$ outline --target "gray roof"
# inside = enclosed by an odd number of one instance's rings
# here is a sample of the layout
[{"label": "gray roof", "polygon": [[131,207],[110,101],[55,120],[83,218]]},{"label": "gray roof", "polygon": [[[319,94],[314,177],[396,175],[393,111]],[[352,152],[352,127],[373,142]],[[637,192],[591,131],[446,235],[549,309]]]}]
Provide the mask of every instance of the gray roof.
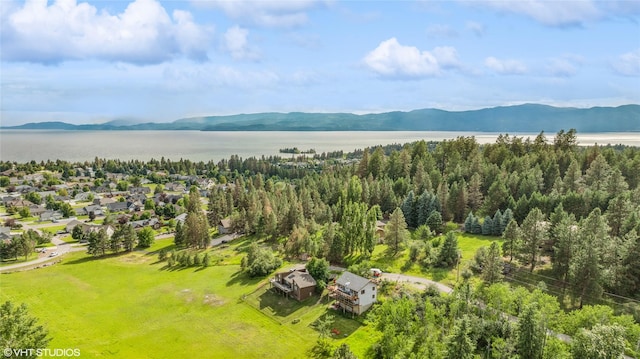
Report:
[{"label": "gray roof", "polygon": [[345,271],[336,281],[336,283],[350,289],[354,291],[359,291],[367,285],[370,281],[367,279],[347,271]]},{"label": "gray roof", "polygon": [[308,273],[299,271],[295,271],[287,275],[286,278],[295,282],[300,288],[304,288],[317,285],[315,279]]}]

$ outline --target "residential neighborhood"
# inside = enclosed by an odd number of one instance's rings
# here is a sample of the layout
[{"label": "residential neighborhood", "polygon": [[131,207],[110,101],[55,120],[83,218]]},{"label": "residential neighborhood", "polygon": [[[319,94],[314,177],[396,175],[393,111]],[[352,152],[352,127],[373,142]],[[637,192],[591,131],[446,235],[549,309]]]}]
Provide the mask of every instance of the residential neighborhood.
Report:
[{"label": "residential neighborhood", "polygon": [[[213,181],[195,176],[168,176],[165,186],[157,186],[146,179],[134,180],[137,186],[129,185],[130,176],[117,173],[105,172],[99,179],[91,167],[75,169],[75,174],[64,178],[62,173],[44,171],[34,174],[27,174],[12,170],[6,170],[0,174],[8,179],[8,185],[0,189],[0,200],[6,212],[0,219],[0,249],[8,248],[13,237],[21,234],[25,228],[57,228],[58,234],[65,233],[70,237],[75,227],[81,227],[86,239],[93,232],[97,232],[103,229],[109,237],[115,232],[115,224],[130,224],[136,232],[147,227],[152,229],[158,233],[175,231],[174,227],[177,222],[184,223],[186,216],[183,199],[193,186],[199,185],[198,190],[206,194],[208,188],[214,185]],[[231,233],[230,219],[221,221],[221,233]],[[0,250],[0,257],[7,256],[7,250]]]}]

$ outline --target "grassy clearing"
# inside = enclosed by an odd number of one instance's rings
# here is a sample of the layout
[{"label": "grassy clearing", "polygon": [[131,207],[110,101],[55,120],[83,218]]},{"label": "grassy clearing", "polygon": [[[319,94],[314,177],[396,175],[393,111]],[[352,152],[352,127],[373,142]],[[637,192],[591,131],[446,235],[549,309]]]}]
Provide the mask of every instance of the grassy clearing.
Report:
[{"label": "grassy clearing", "polygon": [[[210,254],[220,259],[220,265],[207,268],[163,269],[165,264],[157,261],[156,252],[163,248],[168,250],[172,249],[172,240],[157,240],[148,250],[94,259],[83,253],[73,253],[65,256],[61,264],[37,270],[3,275],[0,284],[0,301],[26,302],[30,311],[48,327],[53,338],[50,347],[79,348],[83,357],[173,358],[180,357],[307,358],[306,350],[316,342],[317,334],[311,325],[326,311],[326,306],[306,302],[280,321],[274,319],[273,314],[242,301],[242,297],[253,292],[263,279],[249,278],[238,268],[242,249],[248,244],[244,240],[210,250]],[[336,340],[354,342],[354,346],[366,348],[372,343],[366,334],[359,334],[360,323],[347,318],[336,318],[336,325],[342,333],[351,333],[349,337]],[[266,295],[261,298],[275,311],[287,310],[288,300],[280,310],[273,306],[277,304]]]},{"label": "grassy clearing", "polygon": [[[207,268],[167,268],[166,263],[158,261],[157,254],[161,249],[174,250],[172,238],[158,240],[146,250],[95,259],[78,252],[65,255],[61,264],[36,270],[3,275],[0,284],[0,301],[26,302],[30,311],[48,327],[53,338],[50,348],[80,348],[83,357],[173,358],[178,357],[261,358],[305,358],[319,335],[313,327],[322,316],[329,314],[334,316],[332,344],[348,343],[355,354],[361,357],[380,335],[372,326],[364,325],[366,318],[351,318],[329,309],[327,298],[316,295],[301,303],[278,295],[269,290],[267,278],[248,278],[239,268],[246,247],[257,238],[240,239],[207,250],[215,266]],[[408,250],[392,258],[385,255],[386,246],[377,246],[372,261],[387,271],[401,272],[447,281],[455,278],[455,270],[423,270],[416,264],[407,265]],[[459,245],[465,262],[471,260],[476,249],[498,238],[459,235]]]},{"label": "grassy clearing", "polygon": [[294,299],[284,297],[274,292],[267,283],[263,283],[257,290],[243,298],[244,302],[264,315],[308,338],[314,343],[319,333],[314,329],[320,319],[328,315],[333,316],[333,323],[331,329],[332,344],[338,346],[345,341],[359,357],[363,356],[365,351],[372,343],[371,339],[367,336],[360,335],[359,331],[364,331],[367,327],[363,325],[364,317],[352,318],[329,308],[330,301],[326,293],[322,296],[316,294],[300,302]]},{"label": "grassy clearing", "polygon": [[77,243],[80,241],[73,239],[71,235],[66,235],[62,237],[59,238],[66,243],[72,244],[73,243]]},{"label": "grassy clearing", "polygon": [[96,260],[77,253],[65,257],[63,263],[49,268],[3,276],[0,299],[28,303],[31,312],[47,325],[53,338],[50,347],[80,348],[83,357],[173,358],[178,357],[279,357],[284,358],[303,357],[309,343],[304,336],[277,323],[242,302],[238,299],[259,281],[238,274],[238,266],[220,266],[202,270],[162,271],[154,256],[136,252],[119,256]]},{"label": "grassy clearing", "polygon": [[[12,259],[4,260],[0,261],[0,267],[5,266],[17,264],[32,260],[37,259],[37,254],[33,253],[26,259],[25,260],[24,256],[19,256],[18,259]],[[2,286],[2,280],[0,280],[0,288],[4,288]],[[0,297],[1,299],[1,295],[0,293]]]},{"label": "grassy clearing", "polygon": [[[388,245],[377,245],[373,253],[371,260],[372,264],[386,272],[401,273],[423,277],[451,285],[456,282],[457,268],[436,268],[432,267],[426,268],[419,263],[420,259],[415,262],[410,261],[408,249],[403,250],[395,256],[388,254]],[[476,251],[481,247],[486,246],[490,246],[492,242],[497,241],[502,244],[502,240],[500,237],[476,235],[465,233],[458,233],[458,246],[462,256],[461,259],[460,269],[464,269],[468,262],[472,261]],[[440,246],[444,241],[444,237],[440,236]]]}]

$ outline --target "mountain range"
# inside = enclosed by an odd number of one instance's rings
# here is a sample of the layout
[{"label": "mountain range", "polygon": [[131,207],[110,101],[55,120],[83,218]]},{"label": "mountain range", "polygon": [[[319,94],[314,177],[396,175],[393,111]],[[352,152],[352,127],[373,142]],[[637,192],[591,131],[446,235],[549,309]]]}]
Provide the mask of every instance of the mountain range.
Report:
[{"label": "mountain range", "polygon": [[198,117],[181,119],[168,123],[143,123],[133,124],[129,122],[116,120],[102,124],[86,124],[78,125],[61,122],[51,122],[29,123],[18,126],[5,126],[0,128],[4,129],[41,130],[190,130],[213,131],[465,131],[488,132],[556,132],[562,129],[575,128],[579,133],[598,132],[625,132],[640,131],[640,105],[633,104],[614,107],[571,108],[532,104],[515,105],[464,111],[448,111],[436,109],[422,109],[405,112],[400,111],[359,115],[348,113],[264,113]]}]

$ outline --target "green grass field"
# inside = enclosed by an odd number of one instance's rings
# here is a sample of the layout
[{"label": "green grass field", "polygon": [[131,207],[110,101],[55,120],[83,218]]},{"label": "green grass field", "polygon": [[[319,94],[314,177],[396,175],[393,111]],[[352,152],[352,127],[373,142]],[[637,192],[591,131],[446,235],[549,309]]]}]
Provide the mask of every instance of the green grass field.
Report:
[{"label": "green grass field", "polygon": [[[263,278],[255,279],[249,278],[242,273],[238,264],[242,256],[234,249],[247,247],[245,241],[239,241],[231,246],[209,250],[220,265],[207,268],[167,269],[164,263],[158,263],[156,253],[136,252],[94,260],[83,253],[75,253],[65,256],[62,263],[42,269],[5,275],[0,279],[0,301],[26,302],[30,312],[49,328],[52,339],[49,348],[79,348],[83,357],[157,358],[211,357],[222,358],[307,358],[307,349],[313,345],[318,335],[311,325],[326,311],[326,305],[301,304],[285,298],[284,306],[272,310],[281,311],[290,306],[294,308],[286,317],[278,318],[278,314],[241,298],[246,295],[262,295],[266,298],[273,294],[262,287],[262,293],[255,292]],[[336,324],[348,337],[340,337],[335,343],[343,341],[354,342],[354,350],[364,349],[372,343],[366,329],[361,333],[360,324],[350,318],[336,318]],[[172,240],[159,240],[149,249],[171,248]]]},{"label": "green grass field", "polygon": [[[411,262],[409,259],[409,252],[407,248],[394,256],[387,254],[387,245],[377,245],[373,253],[371,260],[372,265],[381,269],[386,272],[401,273],[423,277],[442,282],[448,285],[452,285],[456,282],[457,268],[424,268],[418,263]],[[472,261],[477,250],[481,247],[486,246],[490,246],[493,241],[497,241],[501,244],[503,240],[499,237],[476,235],[465,233],[457,233],[458,241],[458,245],[461,255],[461,259],[460,270],[464,269],[468,262]],[[444,240],[444,236],[441,236],[441,244]]]}]

